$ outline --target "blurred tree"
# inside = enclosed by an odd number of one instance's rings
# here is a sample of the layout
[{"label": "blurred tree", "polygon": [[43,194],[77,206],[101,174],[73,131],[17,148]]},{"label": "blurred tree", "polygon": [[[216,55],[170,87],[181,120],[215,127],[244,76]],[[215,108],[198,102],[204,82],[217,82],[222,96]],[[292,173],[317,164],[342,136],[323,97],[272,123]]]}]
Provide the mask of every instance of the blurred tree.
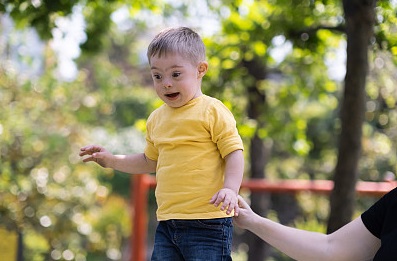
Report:
[{"label": "blurred tree", "polygon": [[341,121],[341,131],[339,141],[338,159],[335,170],[334,179],[334,188],[331,194],[330,201],[330,216],[328,222],[327,232],[331,233],[338,229],[350,221],[353,215],[355,200],[355,192],[356,182],[359,176],[358,169],[358,163],[361,155],[362,133],[365,110],[365,91],[368,68],[368,46],[374,35],[375,15],[375,11],[376,1],[343,1],[343,6],[346,26],[347,48],[346,72],[344,92],[341,107],[340,117]]},{"label": "blurred tree", "polygon": [[[1,181],[0,192],[1,202],[0,213],[1,223],[29,238],[34,234],[39,240],[26,242],[25,258],[29,260],[50,260],[52,251],[58,250],[62,252],[68,250],[78,256],[85,254],[84,245],[78,243],[79,239],[84,241],[86,234],[76,232],[85,224],[76,219],[77,216],[82,216],[98,204],[96,192],[108,190],[97,183],[95,175],[87,175],[72,163],[76,162],[74,143],[81,141],[80,128],[73,116],[81,97],[78,84],[66,88],[47,78],[41,81],[21,82],[13,72],[11,67],[6,68],[2,65],[0,72],[1,100],[2,109],[0,118],[2,131],[1,140]],[[28,246],[42,241],[42,252],[36,252]],[[106,193],[102,193],[105,198]]]},{"label": "blurred tree", "polygon": [[[120,260],[122,250],[130,234],[130,219],[127,200],[119,197],[129,192],[113,193],[111,184],[113,173],[105,170],[96,169],[79,163],[78,152],[80,145],[100,140],[101,134],[106,133],[106,141],[113,141],[112,146],[122,149],[133,144],[139,148],[143,141],[141,134],[130,130],[134,122],[147,117],[153,94],[141,88],[139,77],[127,78],[122,74],[123,70],[111,63],[106,55],[98,55],[92,62],[92,69],[81,70],[73,82],[61,82],[53,76],[57,61],[47,42],[42,60],[42,75],[26,75],[12,64],[14,41],[1,42],[6,44],[1,46],[0,85],[0,105],[2,109],[0,113],[0,199],[0,219],[2,224],[8,228],[19,232],[24,238],[24,260],[102,260],[106,255],[109,260]],[[18,42],[18,52],[29,69],[35,61],[19,50],[35,47],[32,42]],[[139,101],[140,106],[133,113],[125,114],[126,108],[117,104],[133,104],[129,100]],[[2,24],[1,32],[9,32],[8,39],[15,39],[18,33]],[[125,126],[129,126],[128,143],[123,135]],[[122,134],[115,139],[110,138],[116,129]],[[129,182],[124,182],[123,189],[128,188]],[[114,113],[120,109],[124,112],[119,115]],[[140,74],[136,72],[132,77]]]},{"label": "blurred tree", "polygon": [[[390,30],[395,30],[395,18],[389,15],[397,7],[388,1],[369,1],[365,2],[357,1],[344,1],[344,10],[346,22],[347,48],[347,71],[345,81],[345,91],[341,111],[341,132],[340,136],[338,162],[336,166],[334,178],[335,184],[335,188],[331,196],[331,211],[328,223],[328,232],[331,232],[342,226],[350,220],[353,214],[355,198],[354,190],[356,181],[359,176],[359,161],[361,156],[363,140],[362,137],[363,123],[368,112],[368,105],[373,103],[367,101],[372,96],[368,89],[367,84],[368,72],[372,71],[370,64],[369,57],[373,56],[376,60],[384,62],[384,58],[376,57],[386,50],[395,53],[396,38],[388,35]],[[387,107],[395,108],[396,103],[391,102]],[[389,96],[389,99],[394,101],[395,97]],[[389,164],[389,170],[393,168]],[[390,159],[394,161],[393,155]],[[373,131],[377,132],[376,128]]]},{"label": "blurred tree", "polygon": [[28,26],[35,28],[43,40],[48,40],[53,37],[52,30],[57,27],[57,18],[61,17],[65,17],[71,14],[76,7],[82,6],[86,24],[85,32],[86,36],[86,40],[81,47],[86,53],[96,53],[102,48],[106,41],[106,36],[112,25],[111,16],[113,12],[122,6],[127,6],[132,12],[136,12],[142,9],[158,10],[158,5],[154,5],[156,1],[135,1],[131,3],[121,0],[73,0],[69,1],[53,0],[34,0],[36,1],[26,0],[17,1],[9,0],[5,0],[0,2],[0,13],[8,13],[16,23],[17,28],[24,28]]}]

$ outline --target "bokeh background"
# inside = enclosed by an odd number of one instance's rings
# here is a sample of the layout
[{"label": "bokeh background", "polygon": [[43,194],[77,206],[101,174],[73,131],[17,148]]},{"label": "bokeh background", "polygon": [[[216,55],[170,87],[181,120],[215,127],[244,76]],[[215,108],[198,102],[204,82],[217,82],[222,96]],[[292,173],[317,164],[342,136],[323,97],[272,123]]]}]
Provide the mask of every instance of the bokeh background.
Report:
[{"label": "bokeh background", "polygon": [[[152,89],[145,49],[155,34],[168,26],[188,26],[200,33],[207,47],[209,70],[203,82],[203,92],[223,101],[235,115],[245,146],[246,168],[245,177],[270,180],[295,179],[318,180],[335,180],[335,187],[353,190],[357,181],[381,181],[394,178],[397,168],[396,155],[397,131],[397,67],[397,1],[278,0],[198,1],[151,0],[147,1],[101,0],[26,0],[10,1],[2,0],[0,5],[0,254],[5,261],[75,260],[79,261],[130,260],[134,213],[132,207],[129,175],[82,162],[78,155],[81,146],[94,143],[101,144],[114,153],[132,153],[143,151],[146,117],[162,103]],[[315,195],[306,191],[296,194],[251,193],[242,191],[258,213],[291,226],[323,232],[330,231],[363,211],[378,198],[368,196],[352,197],[343,193],[335,196]],[[232,255],[236,261],[291,260],[251,234],[236,228]],[[149,195],[148,258],[153,243],[155,200],[152,190]]]}]

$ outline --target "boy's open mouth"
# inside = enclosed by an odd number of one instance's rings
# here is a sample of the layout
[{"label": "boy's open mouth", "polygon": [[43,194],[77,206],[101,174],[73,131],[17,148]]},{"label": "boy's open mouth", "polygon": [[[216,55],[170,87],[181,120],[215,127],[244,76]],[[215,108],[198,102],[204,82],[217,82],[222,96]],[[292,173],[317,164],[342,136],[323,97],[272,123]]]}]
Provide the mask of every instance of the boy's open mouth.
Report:
[{"label": "boy's open mouth", "polygon": [[165,96],[170,98],[174,98],[178,96],[179,94],[179,92],[174,93],[166,94]]}]

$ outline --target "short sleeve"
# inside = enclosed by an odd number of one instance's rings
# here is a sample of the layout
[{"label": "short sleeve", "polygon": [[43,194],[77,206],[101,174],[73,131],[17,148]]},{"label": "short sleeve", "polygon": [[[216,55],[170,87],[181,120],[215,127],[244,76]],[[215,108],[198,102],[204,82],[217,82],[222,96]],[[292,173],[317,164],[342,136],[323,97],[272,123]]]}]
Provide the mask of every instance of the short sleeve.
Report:
[{"label": "short sleeve", "polygon": [[154,161],[157,161],[159,155],[158,151],[154,145],[152,138],[151,140],[151,135],[153,128],[153,115],[154,114],[150,115],[147,121],[146,128],[146,138],[145,136],[146,142],[146,146],[144,150],[144,155],[145,153],[146,157]]},{"label": "short sleeve", "polygon": [[392,204],[393,198],[397,197],[397,190],[396,188],[386,194],[361,215],[361,219],[366,227],[372,234],[378,238],[380,238],[385,225],[385,221],[389,206]]},{"label": "short sleeve", "polygon": [[227,155],[236,150],[243,150],[243,144],[241,138],[239,134],[236,126],[236,122],[233,115],[225,105],[221,101],[216,101],[210,108],[208,113],[210,114],[209,121],[210,129],[213,143],[216,143],[219,150],[223,159]]}]

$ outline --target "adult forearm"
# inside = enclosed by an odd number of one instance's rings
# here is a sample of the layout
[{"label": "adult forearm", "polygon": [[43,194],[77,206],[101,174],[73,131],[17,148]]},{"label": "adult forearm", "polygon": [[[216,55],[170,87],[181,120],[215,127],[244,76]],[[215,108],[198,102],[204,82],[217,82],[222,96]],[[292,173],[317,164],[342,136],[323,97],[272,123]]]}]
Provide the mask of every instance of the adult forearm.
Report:
[{"label": "adult forearm", "polygon": [[253,221],[247,229],[254,233],[271,245],[296,260],[310,261],[327,260],[328,254],[327,255],[328,247],[327,240],[327,235],[319,233],[295,229],[295,228],[285,226],[262,217],[255,215]]}]

